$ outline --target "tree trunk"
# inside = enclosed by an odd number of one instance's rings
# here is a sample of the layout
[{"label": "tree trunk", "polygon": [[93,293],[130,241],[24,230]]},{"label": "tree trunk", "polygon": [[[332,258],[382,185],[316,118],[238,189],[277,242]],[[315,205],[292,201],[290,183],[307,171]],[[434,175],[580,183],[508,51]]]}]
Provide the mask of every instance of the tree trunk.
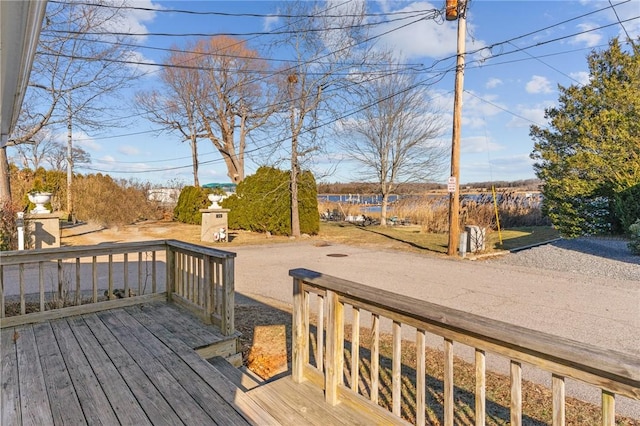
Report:
[{"label": "tree trunk", "polygon": [[10,173],[10,169],[8,159],[6,152],[6,146],[3,146],[0,150],[0,202],[11,201]]},{"label": "tree trunk", "polygon": [[380,225],[382,226],[386,226],[387,224],[387,219],[388,199],[388,193],[384,193],[382,197],[381,204],[381,216]]},{"label": "tree trunk", "polygon": [[289,92],[291,105],[290,112],[290,121],[292,133],[291,150],[291,176],[290,181],[291,203],[291,235],[296,238],[301,236],[300,227],[298,201],[298,185],[297,181],[298,173],[298,133],[295,124],[295,110],[293,106],[293,84],[297,83],[297,78],[293,75],[289,77]]},{"label": "tree trunk", "polygon": [[72,140],[72,124],[71,109],[69,106],[69,113],[67,126],[68,130],[67,139],[67,205],[68,219],[73,221],[73,207],[72,186],[73,164],[73,160],[72,153],[73,149]]},{"label": "tree trunk", "polygon": [[[300,236],[300,212],[298,209],[298,168],[297,155],[291,155],[291,235],[296,238]],[[294,137],[291,141],[291,146],[297,149],[298,139]]]},{"label": "tree trunk", "polygon": [[191,135],[191,142],[190,140],[192,155],[192,160],[194,180],[194,186],[199,188],[199,184],[198,169],[199,165],[197,151],[197,137],[193,132]]}]

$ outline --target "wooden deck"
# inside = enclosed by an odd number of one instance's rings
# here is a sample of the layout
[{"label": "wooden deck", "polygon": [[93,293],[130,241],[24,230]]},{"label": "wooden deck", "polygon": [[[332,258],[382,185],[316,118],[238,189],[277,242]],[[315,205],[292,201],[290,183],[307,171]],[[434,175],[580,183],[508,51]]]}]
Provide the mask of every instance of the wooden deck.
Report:
[{"label": "wooden deck", "polygon": [[270,417],[235,389],[222,374],[198,355],[193,349],[221,341],[224,337],[211,326],[206,326],[179,308],[163,302],[154,303],[60,319],[43,323],[2,329],[2,425],[29,424],[173,424],[231,424],[238,425],[255,423],[256,419]]},{"label": "wooden deck", "polygon": [[402,423],[388,417],[384,411],[363,411],[345,405],[331,406],[325,403],[322,389],[309,382],[297,384],[288,377],[246,389],[224,369],[204,360],[197,352],[231,337],[221,334],[215,327],[203,324],[186,310],[174,304],[160,301],[1,329],[1,425],[101,424],[112,425],[178,424],[193,425],[236,425],[343,424],[346,418],[349,424],[380,424]]}]

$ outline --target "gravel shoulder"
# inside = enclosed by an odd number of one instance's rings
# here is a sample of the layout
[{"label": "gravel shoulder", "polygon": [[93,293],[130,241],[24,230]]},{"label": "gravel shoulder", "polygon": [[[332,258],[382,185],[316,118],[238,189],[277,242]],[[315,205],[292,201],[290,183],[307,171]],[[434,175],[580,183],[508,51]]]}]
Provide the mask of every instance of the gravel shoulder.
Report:
[{"label": "gravel shoulder", "polygon": [[550,243],[486,260],[489,263],[501,264],[555,271],[577,273],[582,275],[625,280],[640,282],[640,256],[633,255],[627,246],[627,241],[623,239],[588,237],[589,238],[561,239]]}]

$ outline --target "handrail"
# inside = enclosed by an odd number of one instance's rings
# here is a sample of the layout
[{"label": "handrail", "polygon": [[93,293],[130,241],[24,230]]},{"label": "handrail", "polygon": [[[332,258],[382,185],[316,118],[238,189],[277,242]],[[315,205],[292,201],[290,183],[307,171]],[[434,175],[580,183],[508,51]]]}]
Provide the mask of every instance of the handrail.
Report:
[{"label": "handrail", "polygon": [[[32,322],[38,322],[86,311],[111,308],[163,297],[181,304],[198,314],[205,322],[219,325],[224,335],[234,334],[233,296],[234,292],[234,253],[174,240],[146,241],[52,248],[23,251],[10,251],[0,252],[0,328]],[[19,303],[19,314],[7,318],[6,307],[10,303]],[[27,313],[27,303],[36,304],[35,312]]]},{"label": "handrail", "polygon": [[[442,306],[305,269],[293,269],[288,272],[294,281],[294,305],[292,370],[294,379],[299,381],[319,371],[324,375],[324,383],[327,401],[337,403],[337,395],[345,396],[347,389],[339,385],[341,380],[343,343],[341,335],[344,325],[344,304],[354,307],[354,324],[358,321],[360,309],[370,312],[374,318],[374,330],[377,331],[378,316],[393,320],[394,341],[400,339],[400,324],[406,324],[415,327],[419,334],[427,331],[445,338],[445,357],[452,360],[445,370],[450,370],[451,377],[445,376],[445,406],[445,419],[452,421],[453,411],[453,362],[452,345],[454,341],[476,348],[477,367],[484,378],[484,351],[491,352],[511,359],[513,377],[519,378],[520,363],[529,363],[553,374],[554,418],[564,418],[564,376],[577,379],[602,389],[604,418],[613,416],[613,394],[619,394],[640,400],[640,358],[611,350],[606,350],[579,342]],[[324,315],[321,311],[325,304],[327,321],[325,354],[326,365],[322,365],[322,354],[318,355],[316,369],[309,368],[309,294],[318,294],[322,300],[318,307],[320,317]],[[323,324],[318,320],[316,347],[323,347],[321,338]],[[517,391],[512,403],[512,412],[522,409]],[[477,416],[484,416],[484,408],[482,403],[476,405]],[[484,388],[477,390],[477,398],[484,402]],[[352,345],[356,345],[358,338],[355,325]],[[394,411],[397,403],[394,389]],[[333,355],[329,351],[341,351]],[[517,416],[511,420],[517,423]],[[394,358],[394,365],[399,361]]]}]

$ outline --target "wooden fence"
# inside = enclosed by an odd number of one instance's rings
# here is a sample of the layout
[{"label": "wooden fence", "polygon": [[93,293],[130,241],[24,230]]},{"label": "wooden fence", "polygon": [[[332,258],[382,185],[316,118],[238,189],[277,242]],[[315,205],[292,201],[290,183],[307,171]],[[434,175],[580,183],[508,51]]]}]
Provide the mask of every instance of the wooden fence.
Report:
[{"label": "wooden fence", "polygon": [[231,335],[234,331],[234,253],[172,240],[159,240],[127,243],[107,243],[90,246],[79,246],[33,250],[0,252],[0,328],[27,323],[45,321],[59,317],[79,314],[135,304],[154,299],[168,299],[189,308],[205,321],[219,326],[224,335]]},{"label": "wooden fence", "polygon": [[[311,380],[324,388],[326,402],[335,405],[340,401],[361,403],[364,397],[377,406],[379,399],[381,320],[391,322],[391,412],[400,418],[404,384],[408,378],[416,383],[415,399],[407,405],[415,407],[415,424],[425,424],[426,363],[425,356],[427,334],[439,336],[444,348],[443,415],[445,425],[454,425],[454,342],[470,346],[475,352],[475,425],[484,425],[486,418],[486,352],[506,357],[510,363],[510,421],[512,425],[522,425],[522,363],[530,364],[550,373],[552,386],[553,425],[565,425],[565,378],[573,378],[602,389],[602,425],[615,425],[615,394],[640,400],[640,358],[610,350],[604,350],[578,342],[471,314],[304,269],[295,269],[288,272],[293,278],[293,321],[292,376],[295,381]],[[371,316],[371,345],[366,350],[370,351],[368,386],[368,396],[361,391],[361,350],[360,337],[361,319],[364,313]],[[415,328],[416,364],[415,377],[409,378],[402,376],[402,325]],[[351,320],[350,367],[345,369],[345,326]],[[312,309],[317,319],[312,331]],[[314,309],[312,299],[318,299]]]}]

